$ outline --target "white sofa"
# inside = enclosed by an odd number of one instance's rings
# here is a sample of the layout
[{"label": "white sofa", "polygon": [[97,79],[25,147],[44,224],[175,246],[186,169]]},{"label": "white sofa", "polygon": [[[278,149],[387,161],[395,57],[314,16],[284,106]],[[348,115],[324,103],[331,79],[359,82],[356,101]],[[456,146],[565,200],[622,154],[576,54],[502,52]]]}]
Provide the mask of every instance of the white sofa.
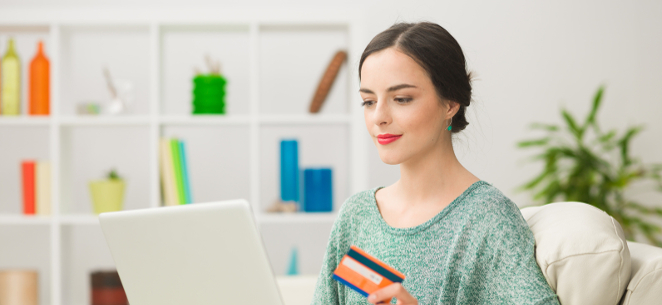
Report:
[{"label": "white sofa", "polygon": [[563,305],[595,304],[606,305],[662,305],[662,249],[655,247],[626,241],[619,223],[603,211],[588,204],[577,202],[560,202],[537,207],[522,208],[522,213],[533,233],[536,241],[536,259],[550,286],[554,289]]},{"label": "white sofa", "polygon": [[[536,259],[550,286],[555,290],[562,305],[662,305],[662,248],[626,241],[620,226],[615,220],[604,212],[592,206],[577,202],[560,202],[542,206],[523,208],[521,212],[532,231],[536,240]],[[279,277],[278,281],[285,305],[307,305],[311,303],[317,276],[298,276],[296,277]]]}]

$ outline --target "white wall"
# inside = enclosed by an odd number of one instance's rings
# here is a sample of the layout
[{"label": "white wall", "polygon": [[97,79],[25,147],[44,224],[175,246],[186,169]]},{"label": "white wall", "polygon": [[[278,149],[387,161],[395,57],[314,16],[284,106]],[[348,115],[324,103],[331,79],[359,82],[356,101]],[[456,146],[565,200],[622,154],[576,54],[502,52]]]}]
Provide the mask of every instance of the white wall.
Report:
[{"label": "white wall", "polygon": [[[475,73],[474,92],[474,103],[471,107],[470,125],[455,144],[461,160],[469,169],[483,179],[494,184],[521,206],[531,204],[529,194],[515,193],[515,188],[538,172],[539,166],[522,162],[532,152],[515,149],[515,142],[536,135],[525,128],[533,122],[561,123],[559,110],[562,105],[583,118],[589,109],[592,96],[600,83],[608,86],[599,119],[603,127],[623,129],[629,125],[646,124],[646,130],[633,141],[632,155],[638,156],[645,162],[662,162],[662,145],[659,140],[662,133],[662,58],[662,2],[650,1],[417,1],[412,4],[400,4],[396,0],[372,4],[364,12],[369,15],[366,33],[372,36],[396,20],[414,21],[429,20],[441,24],[459,41],[469,61],[469,68]],[[396,175],[396,169],[380,165],[372,157],[373,177],[383,177],[373,180],[383,184]],[[650,204],[660,204],[660,196],[647,198]],[[391,173],[388,178],[381,173]]]},{"label": "white wall", "polygon": [[[583,118],[590,106],[591,97],[600,84],[608,85],[599,121],[604,127],[621,129],[633,124],[646,124],[646,130],[633,142],[632,153],[646,162],[662,162],[662,145],[658,140],[662,130],[662,121],[657,118],[662,112],[662,2],[656,1],[455,1],[395,1],[359,0],[319,1],[291,0],[274,2],[263,0],[243,1],[239,4],[232,1],[208,0],[96,0],[0,0],[0,10],[30,8],[47,9],[133,7],[144,9],[184,8],[207,8],[220,10],[237,7],[265,12],[274,9],[348,10],[362,14],[364,22],[364,43],[396,21],[414,21],[427,20],[439,23],[450,31],[462,45],[469,62],[469,67],[475,74],[474,104],[470,108],[469,127],[457,138],[456,147],[461,160],[476,175],[498,187],[519,205],[531,204],[528,194],[515,193],[515,188],[538,172],[539,166],[522,162],[532,152],[515,149],[515,142],[535,135],[525,128],[532,122],[560,123],[559,109],[563,105]],[[370,186],[390,184],[398,178],[397,167],[383,165],[378,158],[375,148],[371,148],[369,158]]]}]

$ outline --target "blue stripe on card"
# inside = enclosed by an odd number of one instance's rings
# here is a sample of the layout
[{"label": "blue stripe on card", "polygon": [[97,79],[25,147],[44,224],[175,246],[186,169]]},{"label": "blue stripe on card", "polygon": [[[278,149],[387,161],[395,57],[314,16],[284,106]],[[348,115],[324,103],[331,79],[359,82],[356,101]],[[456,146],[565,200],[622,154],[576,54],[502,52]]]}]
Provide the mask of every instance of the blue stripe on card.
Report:
[{"label": "blue stripe on card", "polygon": [[366,292],[357,287],[340,277],[335,274],[333,274],[333,278],[343,284],[351,288],[359,293],[365,297],[368,297],[369,294]]},{"label": "blue stripe on card", "polygon": [[403,278],[399,276],[384,268],[370,259],[352,249],[350,249],[347,255],[362,264],[388,279],[393,282],[403,282]]}]

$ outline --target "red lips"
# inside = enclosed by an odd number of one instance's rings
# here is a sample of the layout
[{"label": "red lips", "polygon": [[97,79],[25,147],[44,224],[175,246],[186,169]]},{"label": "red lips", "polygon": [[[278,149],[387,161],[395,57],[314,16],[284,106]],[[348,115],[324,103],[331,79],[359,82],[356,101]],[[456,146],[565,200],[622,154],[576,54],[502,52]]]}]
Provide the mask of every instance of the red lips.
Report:
[{"label": "red lips", "polygon": [[393,142],[399,139],[402,135],[385,134],[381,134],[377,136],[378,142],[380,144],[385,145]]}]

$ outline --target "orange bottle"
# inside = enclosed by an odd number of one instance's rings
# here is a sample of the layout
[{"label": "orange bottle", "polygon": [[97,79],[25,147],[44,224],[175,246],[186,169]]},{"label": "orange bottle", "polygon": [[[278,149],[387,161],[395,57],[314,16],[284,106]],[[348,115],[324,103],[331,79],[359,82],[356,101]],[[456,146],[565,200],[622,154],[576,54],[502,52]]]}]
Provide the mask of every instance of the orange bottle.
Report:
[{"label": "orange bottle", "polygon": [[50,111],[50,66],[48,58],[45,55],[43,51],[43,42],[39,40],[38,47],[38,52],[30,63],[29,98],[29,115],[49,115]]}]

